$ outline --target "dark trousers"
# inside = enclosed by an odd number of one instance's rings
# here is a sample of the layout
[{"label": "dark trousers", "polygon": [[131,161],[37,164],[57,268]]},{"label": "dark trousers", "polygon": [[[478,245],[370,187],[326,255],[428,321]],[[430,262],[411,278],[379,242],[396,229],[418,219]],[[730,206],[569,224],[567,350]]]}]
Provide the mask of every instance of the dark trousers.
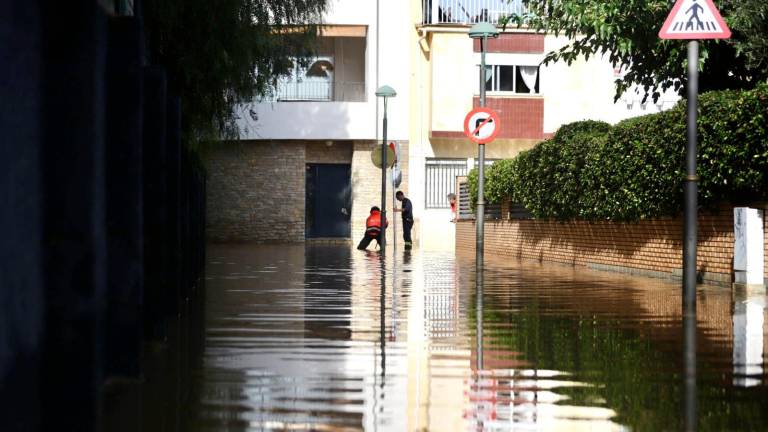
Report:
[{"label": "dark trousers", "polygon": [[380,238],[381,232],[377,231],[370,230],[372,231],[367,231],[357,247],[357,249],[361,250],[365,250],[371,242],[371,241],[376,240],[379,245],[381,244]]},{"label": "dark trousers", "polygon": [[404,242],[409,243],[413,242],[412,241],[411,236],[411,230],[414,224],[414,220],[408,220],[404,219],[403,222],[403,236]]}]

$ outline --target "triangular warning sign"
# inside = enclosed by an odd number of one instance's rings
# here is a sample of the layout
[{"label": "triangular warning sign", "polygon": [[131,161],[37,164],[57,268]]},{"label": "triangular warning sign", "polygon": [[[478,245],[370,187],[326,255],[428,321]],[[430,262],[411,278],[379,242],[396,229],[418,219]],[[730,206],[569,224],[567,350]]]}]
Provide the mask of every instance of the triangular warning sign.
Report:
[{"label": "triangular warning sign", "polygon": [[677,0],[659,33],[660,39],[728,39],[731,35],[731,31],[727,26],[712,0]]}]

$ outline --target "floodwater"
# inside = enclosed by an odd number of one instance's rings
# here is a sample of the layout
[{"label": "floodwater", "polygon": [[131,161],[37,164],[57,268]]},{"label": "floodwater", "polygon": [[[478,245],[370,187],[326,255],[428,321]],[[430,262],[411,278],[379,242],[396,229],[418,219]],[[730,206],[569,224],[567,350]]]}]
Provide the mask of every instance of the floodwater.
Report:
[{"label": "floodwater", "polygon": [[[680,284],[571,268],[487,257],[482,287],[475,283],[474,257],[418,251],[388,251],[383,272],[379,252],[362,252],[345,245],[286,246],[214,245],[208,251],[204,357],[193,384],[195,402],[186,431],[316,430],[321,431],[482,431],[541,430],[564,431],[682,430],[684,394]],[[766,353],[765,294],[718,287],[698,287],[697,413],[699,430],[768,430],[768,387],[763,359]]]}]

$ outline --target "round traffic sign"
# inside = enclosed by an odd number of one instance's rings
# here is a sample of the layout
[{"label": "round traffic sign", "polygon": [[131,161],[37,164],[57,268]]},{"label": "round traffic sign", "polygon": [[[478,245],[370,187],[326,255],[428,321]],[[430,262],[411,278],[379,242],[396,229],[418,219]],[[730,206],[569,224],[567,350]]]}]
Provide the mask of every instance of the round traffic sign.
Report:
[{"label": "round traffic sign", "polygon": [[[374,165],[378,168],[382,168],[382,147],[379,143],[371,152],[371,160]],[[388,146],[387,151],[387,167],[391,167],[394,165],[396,158],[396,154],[394,149],[392,146]]]},{"label": "round traffic sign", "polygon": [[484,107],[476,108],[469,112],[465,118],[464,125],[464,133],[470,140],[478,144],[485,144],[494,140],[500,131],[500,124],[498,115],[494,110]]}]

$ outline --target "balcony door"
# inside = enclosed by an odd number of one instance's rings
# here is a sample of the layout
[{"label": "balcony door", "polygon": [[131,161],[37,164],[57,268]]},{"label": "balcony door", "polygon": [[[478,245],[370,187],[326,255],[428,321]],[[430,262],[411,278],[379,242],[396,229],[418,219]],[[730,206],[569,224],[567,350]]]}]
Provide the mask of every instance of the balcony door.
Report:
[{"label": "balcony door", "polygon": [[351,191],[351,164],[306,164],[306,238],[350,238]]}]

